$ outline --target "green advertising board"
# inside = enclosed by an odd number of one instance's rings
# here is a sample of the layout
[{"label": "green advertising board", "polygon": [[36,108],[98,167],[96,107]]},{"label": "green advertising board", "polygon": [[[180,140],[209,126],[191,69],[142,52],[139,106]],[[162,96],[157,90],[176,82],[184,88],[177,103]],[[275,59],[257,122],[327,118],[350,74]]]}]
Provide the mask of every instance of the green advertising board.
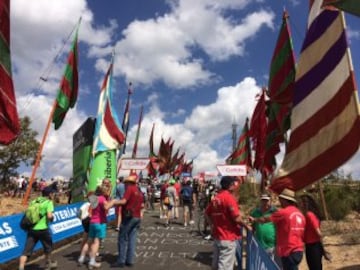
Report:
[{"label": "green advertising board", "polygon": [[97,153],[93,161],[91,168],[90,175],[90,179],[88,187],[88,191],[94,191],[98,185],[100,185],[103,179],[106,178],[111,180],[112,187],[114,188],[116,183],[116,172],[117,168],[116,163],[116,150],[110,150],[106,151]]},{"label": "green advertising board", "polygon": [[73,179],[71,185],[71,203],[82,201],[84,201],[85,197],[87,193],[87,188],[89,181],[89,166],[91,157],[91,153],[93,141],[93,135],[95,127],[95,118],[91,118],[89,117],[73,135]]}]

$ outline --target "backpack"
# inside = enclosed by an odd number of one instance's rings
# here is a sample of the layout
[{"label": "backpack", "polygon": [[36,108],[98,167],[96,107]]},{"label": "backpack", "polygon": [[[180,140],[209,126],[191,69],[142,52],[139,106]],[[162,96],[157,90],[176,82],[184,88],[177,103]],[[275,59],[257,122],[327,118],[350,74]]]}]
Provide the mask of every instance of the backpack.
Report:
[{"label": "backpack", "polygon": [[44,215],[41,211],[41,207],[42,203],[46,201],[48,199],[43,197],[39,197],[31,202],[25,212],[20,222],[20,227],[24,230],[29,230],[33,228],[40,220]]},{"label": "backpack", "polygon": [[191,201],[192,199],[190,188],[185,187],[185,189],[184,187],[181,191],[182,200],[185,201]]}]

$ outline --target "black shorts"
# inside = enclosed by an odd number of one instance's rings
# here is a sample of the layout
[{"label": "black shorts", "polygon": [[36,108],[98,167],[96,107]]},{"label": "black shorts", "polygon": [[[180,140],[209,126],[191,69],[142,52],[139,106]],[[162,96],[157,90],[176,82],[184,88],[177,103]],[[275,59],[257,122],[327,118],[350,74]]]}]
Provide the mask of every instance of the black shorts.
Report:
[{"label": "black shorts", "polygon": [[88,233],[89,232],[90,222],[90,217],[88,217],[82,220],[82,224],[84,231],[84,232]]},{"label": "black shorts", "polygon": [[53,243],[49,228],[44,230],[30,230],[27,234],[26,242],[24,250],[22,254],[23,255],[27,256],[31,256],[33,251],[34,247],[38,241],[40,241],[43,247],[45,255],[46,254],[50,254],[53,248]]}]

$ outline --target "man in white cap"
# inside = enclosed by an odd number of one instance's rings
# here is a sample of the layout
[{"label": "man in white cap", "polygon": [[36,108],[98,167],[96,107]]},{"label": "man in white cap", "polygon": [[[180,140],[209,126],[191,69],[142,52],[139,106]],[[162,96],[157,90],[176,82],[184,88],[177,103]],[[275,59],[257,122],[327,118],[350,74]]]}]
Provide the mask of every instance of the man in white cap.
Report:
[{"label": "man in white cap", "polygon": [[301,211],[297,208],[297,204],[294,191],[289,189],[285,188],[278,197],[282,208],[275,212],[270,216],[257,218],[249,217],[250,221],[254,222],[263,223],[271,221],[275,224],[276,230],[276,253],[281,259],[283,270],[297,270],[303,256],[304,244],[305,218]]},{"label": "man in white cap", "polygon": [[[275,227],[274,223],[270,222],[263,223],[259,223],[255,222],[257,223],[253,223],[253,229],[254,235],[257,240],[259,244],[269,255],[274,260],[275,248],[275,244],[276,234]],[[255,218],[264,217],[268,217],[277,210],[271,203],[271,197],[267,194],[262,194],[260,197],[260,205],[251,212],[250,216]]]}]

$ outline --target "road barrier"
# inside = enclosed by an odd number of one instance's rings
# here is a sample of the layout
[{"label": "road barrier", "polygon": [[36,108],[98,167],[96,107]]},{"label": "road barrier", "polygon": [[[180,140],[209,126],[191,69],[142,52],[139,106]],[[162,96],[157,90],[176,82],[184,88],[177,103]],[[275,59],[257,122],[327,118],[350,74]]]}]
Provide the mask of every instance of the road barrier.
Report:
[{"label": "road barrier", "polygon": [[[0,217],[0,264],[8,262],[18,257],[22,254],[26,240],[26,232],[20,228],[20,221],[23,215],[23,213],[13,215]],[[83,230],[81,222],[77,215],[78,210],[82,203],[82,202],[55,207],[54,216],[54,221],[50,223],[50,228],[54,244],[75,235],[83,232]],[[108,219],[110,221],[115,219],[115,213],[114,208],[109,210]],[[35,251],[42,248],[41,243],[38,243],[35,247]]]}]

